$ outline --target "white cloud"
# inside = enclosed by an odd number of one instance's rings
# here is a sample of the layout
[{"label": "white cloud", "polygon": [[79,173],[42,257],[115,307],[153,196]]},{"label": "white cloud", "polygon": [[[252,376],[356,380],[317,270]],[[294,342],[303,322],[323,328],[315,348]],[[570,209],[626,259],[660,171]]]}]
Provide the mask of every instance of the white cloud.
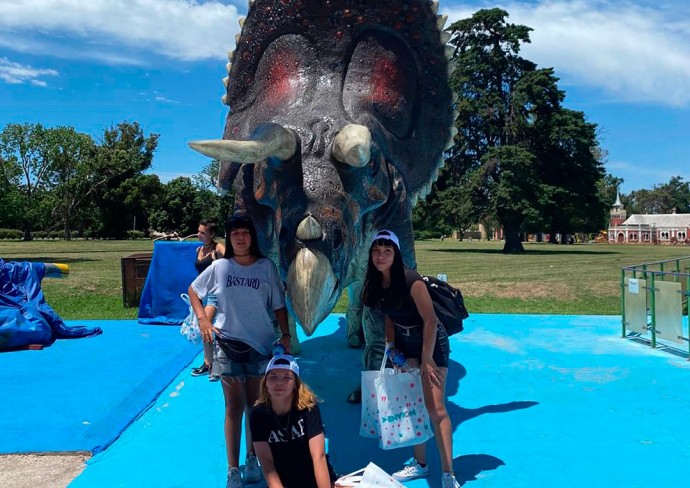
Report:
[{"label": "white cloud", "polygon": [[[498,5],[510,14],[508,22],[526,25],[534,29],[530,36],[532,43],[524,46],[521,54],[543,67],[555,67],[557,76],[563,78],[563,83],[603,88],[612,98],[627,102],[650,102],[679,107],[690,105],[690,25],[687,20],[690,11],[681,4],[651,7],[621,2],[589,0],[557,0],[532,3],[513,1]],[[451,22],[470,16],[475,10],[465,8],[445,11]]]},{"label": "white cloud", "polygon": [[165,97],[160,95],[156,95],[158,96],[155,96],[154,100],[162,103],[171,104],[179,104],[180,102]]},{"label": "white cloud", "polygon": [[3,57],[0,60],[0,79],[9,84],[20,84],[29,83],[35,86],[46,87],[47,83],[43,80],[37,79],[42,76],[58,76],[58,72],[51,69],[39,69],[26,65],[22,65]]},{"label": "white cloud", "polygon": [[119,57],[126,61],[127,57],[121,55],[122,47],[159,54],[169,58],[184,60],[195,60],[221,57],[234,46],[234,36],[239,30],[237,8],[214,0],[202,3],[191,0],[91,0],[80,2],[69,0],[24,0],[20,2],[0,2],[0,43],[12,49],[8,39],[14,39],[14,49],[26,52],[32,46],[47,44],[51,46],[47,51],[67,58],[82,57],[87,53],[95,58],[110,61]]}]

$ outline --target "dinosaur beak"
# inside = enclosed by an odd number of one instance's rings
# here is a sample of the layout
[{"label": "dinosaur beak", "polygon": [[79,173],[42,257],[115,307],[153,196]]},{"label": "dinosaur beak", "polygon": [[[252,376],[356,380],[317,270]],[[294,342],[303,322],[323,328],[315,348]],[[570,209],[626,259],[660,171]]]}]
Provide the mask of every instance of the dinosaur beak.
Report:
[{"label": "dinosaur beak", "polygon": [[287,296],[292,309],[307,336],[311,335],[321,321],[325,319],[334,306],[337,295],[336,291],[337,279],[326,256],[320,252],[303,248],[297,254],[288,271],[287,278]]}]

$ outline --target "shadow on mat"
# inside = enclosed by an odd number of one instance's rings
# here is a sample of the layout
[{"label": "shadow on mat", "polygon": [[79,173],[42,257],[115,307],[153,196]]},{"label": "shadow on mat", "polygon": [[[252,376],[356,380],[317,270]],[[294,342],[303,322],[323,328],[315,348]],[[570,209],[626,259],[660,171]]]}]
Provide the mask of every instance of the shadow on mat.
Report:
[{"label": "shadow on mat", "polygon": [[[363,438],[358,435],[361,409],[360,405],[349,404],[346,400],[348,394],[360,380],[362,351],[352,349],[347,346],[345,319],[338,320],[338,328],[331,336],[310,338],[302,343],[303,350],[299,360],[303,377],[322,400],[321,411],[329,444],[329,456],[336,471],[340,474],[345,474],[365,466],[372,461],[388,472],[397,471],[412,454],[411,448],[386,451],[379,448],[377,440]],[[498,405],[488,405],[473,409],[463,408],[451,399],[458,393],[461,380],[467,375],[466,367],[451,358],[446,388],[448,398],[447,407],[455,431],[463,422],[488,413],[498,414],[531,407],[538,403],[529,401],[514,401]],[[454,461],[459,482],[476,479],[476,475],[483,471],[496,469],[503,461],[487,454],[458,456]],[[432,472],[428,480],[429,486],[437,486],[440,469],[437,449],[433,441],[428,443],[428,458]]]},{"label": "shadow on mat", "polygon": [[456,479],[462,486],[469,481],[473,481],[477,480],[477,475],[485,471],[494,470],[505,464],[502,460],[493,456],[485,454],[474,454],[470,455],[465,455],[455,458],[453,462]]}]

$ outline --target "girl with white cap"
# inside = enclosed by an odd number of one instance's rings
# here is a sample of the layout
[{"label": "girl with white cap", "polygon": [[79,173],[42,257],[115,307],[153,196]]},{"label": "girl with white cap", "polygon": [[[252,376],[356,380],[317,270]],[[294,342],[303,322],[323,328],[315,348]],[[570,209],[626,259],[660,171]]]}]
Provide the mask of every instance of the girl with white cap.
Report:
[{"label": "girl with white cap", "polygon": [[265,375],[261,382],[259,397],[250,414],[250,429],[255,451],[261,465],[268,488],[332,488],[337,477],[325,452],[325,432],[316,396],[300,378],[298,365],[294,357],[287,355],[277,355],[269,362]]},{"label": "girl with white cap", "polygon": [[[453,471],[452,436],[451,421],[445,405],[445,389],[450,351],[447,333],[435,314],[432,302],[425,283],[417,272],[404,267],[398,237],[390,230],[381,230],[374,237],[370,249],[362,300],[365,305],[381,312],[385,315],[386,350],[395,364],[404,364],[420,368],[425,404],[433,425],[442,468],[442,488],[460,488]],[[414,458],[392,477],[400,481],[408,481],[429,475],[426,456],[426,443],[414,446]]]}]

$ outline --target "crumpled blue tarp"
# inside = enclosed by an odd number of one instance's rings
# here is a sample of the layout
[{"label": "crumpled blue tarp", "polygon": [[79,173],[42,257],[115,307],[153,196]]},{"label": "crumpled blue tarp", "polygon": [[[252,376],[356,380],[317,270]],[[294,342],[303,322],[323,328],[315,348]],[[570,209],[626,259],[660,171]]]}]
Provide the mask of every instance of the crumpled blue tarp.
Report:
[{"label": "crumpled blue tarp", "polygon": [[183,293],[187,293],[189,286],[198,275],[194,265],[199,242],[155,241],[152,259],[140,300],[138,322],[143,325],[180,325],[189,312],[189,308],[179,296]]},{"label": "crumpled blue tarp", "polygon": [[46,302],[41,287],[41,282],[46,273],[46,267],[43,263],[27,262],[6,262],[0,258],[0,350],[18,349],[31,344],[50,345],[57,339],[70,338],[78,338],[101,334],[103,329],[96,327],[69,327],[64,322]]}]

